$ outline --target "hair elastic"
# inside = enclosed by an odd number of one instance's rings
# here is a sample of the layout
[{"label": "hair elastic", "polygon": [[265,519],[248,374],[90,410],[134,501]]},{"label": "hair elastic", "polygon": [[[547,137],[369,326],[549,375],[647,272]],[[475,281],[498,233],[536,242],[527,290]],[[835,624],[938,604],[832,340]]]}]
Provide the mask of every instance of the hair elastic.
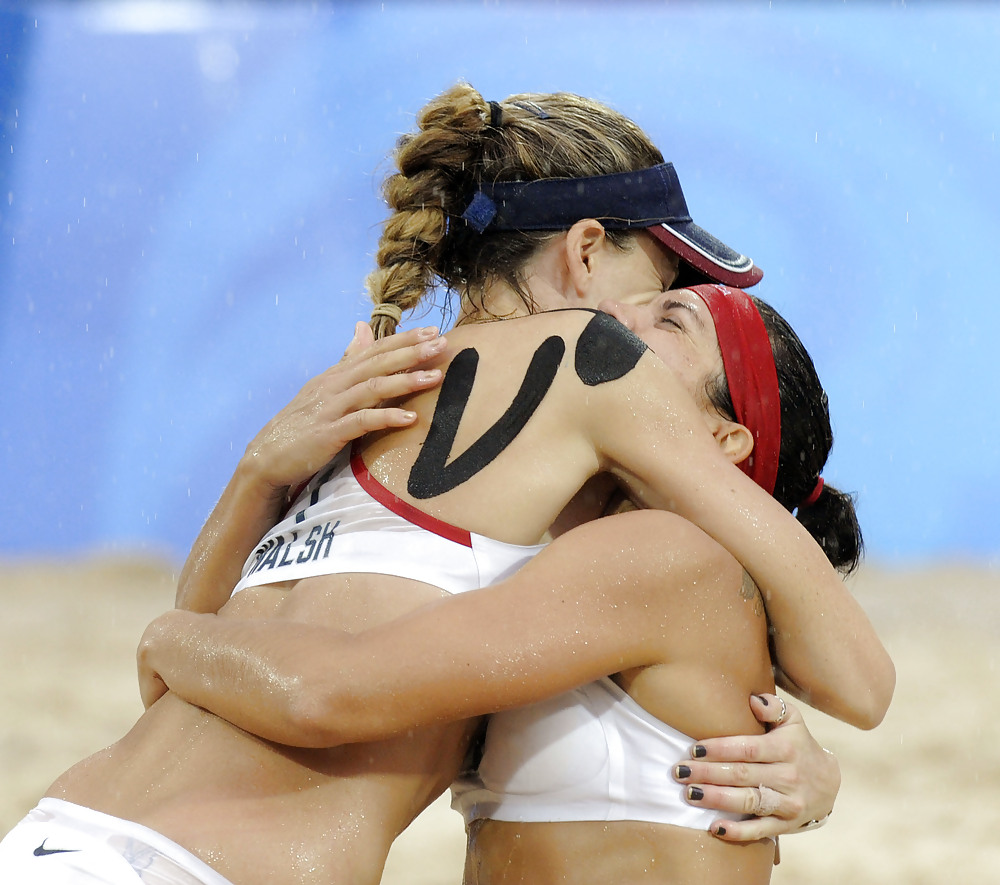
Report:
[{"label": "hair elastic", "polygon": [[391,318],[397,324],[401,321],[402,315],[402,310],[398,305],[387,302],[383,302],[374,306],[371,312],[371,317],[384,316]]},{"label": "hair elastic", "polygon": [[770,494],[774,494],[781,443],[781,422],[780,399],[777,374],[768,333],[760,314],[749,295],[742,290],[718,284],[703,284],[691,288],[704,302],[713,318],[722,356],[724,369],[737,421],[747,427],[755,439],[752,453],[738,465],[753,480]]},{"label": "hair elastic", "polygon": [[497,101],[489,101],[490,115],[489,128],[499,129],[502,124],[502,107]]},{"label": "hair elastic", "polygon": [[815,504],[823,490],[825,484],[824,480],[821,476],[817,478],[815,486],[809,496],[800,504],[798,510]]}]

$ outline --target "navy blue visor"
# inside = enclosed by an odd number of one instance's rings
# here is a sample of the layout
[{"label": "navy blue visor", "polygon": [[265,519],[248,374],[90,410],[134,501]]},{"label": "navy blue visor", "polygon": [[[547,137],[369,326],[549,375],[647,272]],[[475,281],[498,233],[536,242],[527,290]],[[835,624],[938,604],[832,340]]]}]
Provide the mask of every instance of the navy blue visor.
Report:
[{"label": "navy blue visor", "polygon": [[525,182],[498,182],[481,185],[462,216],[477,232],[564,230],[583,218],[594,218],[610,230],[645,230],[711,281],[746,289],[760,281],[764,273],[749,258],[727,246],[692,221],[678,178],[671,162],[642,170],[576,179],[544,179]]}]

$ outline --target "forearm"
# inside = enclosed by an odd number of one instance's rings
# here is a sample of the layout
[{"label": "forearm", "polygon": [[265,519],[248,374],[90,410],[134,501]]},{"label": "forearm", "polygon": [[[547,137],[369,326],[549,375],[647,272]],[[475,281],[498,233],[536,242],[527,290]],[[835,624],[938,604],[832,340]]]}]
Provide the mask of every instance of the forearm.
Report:
[{"label": "forearm", "polygon": [[[174,611],[160,617],[147,630],[139,650],[140,677],[147,705],[167,686],[185,699],[261,736],[295,746],[322,746],[384,738],[411,728],[472,717],[537,701],[617,671],[662,660],[663,630],[649,612],[667,602],[661,586],[670,576],[689,590],[703,579],[696,542],[655,560],[656,565],[637,568],[633,522],[615,517],[575,529],[502,584],[437,600],[401,617],[353,635],[324,626],[281,620],[246,620]],[[610,527],[619,527],[597,561],[598,534],[606,538]],[[617,575],[614,594],[609,594],[604,571],[594,566],[597,562]],[[323,597],[323,589],[313,584],[309,590]]]},{"label": "forearm", "polygon": [[216,612],[228,599],[240,577],[243,564],[263,536],[275,522],[285,504],[287,489],[274,487],[259,478],[251,462],[245,457],[240,463],[210,516],[202,528],[181,571],[175,602],[177,608],[198,612]]},{"label": "forearm", "polygon": [[[421,665],[405,666],[390,650],[401,646],[398,631],[380,639],[373,630],[355,636],[330,627],[285,620],[250,620],[173,610],[159,617],[147,628],[139,647],[140,684],[152,672],[178,696],[259,737],[290,746],[319,748],[381,739],[438,722],[455,721],[493,711],[502,693],[476,693],[488,676],[485,666],[471,676],[460,655],[451,653],[443,642],[432,651],[430,641],[419,646],[428,653],[411,655]],[[519,672],[507,677],[523,684]]]},{"label": "forearm", "polygon": [[[777,593],[765,594],[778,672],[775,677],[787,691],[816,709],[863,729],[874,728],[882,721],[892,697],[895,685],[895,670],[892,661],[863,610],[846,588],[843,595],[832,600],[825,597],[802,614],[794,599],[789,600]],[[831,623],[837,625],[836,629],[828,629]]]},{"label": "forearm", "polygon": [[334,650],[338,643],[346,642],[348,636],[330,628],[314,628],[296,622],[247,620],[174,610],[159,617],[148,626],[138,649],[140,675],[155,673],[179,696],[262,738],[296,746],[330,746],[342,742],[327,729],[318,739],[303,722],[301,687],[310,683],[311,668],[309,648]]},{"label": "forearm", "polygon": [[738,559],[761,590],[775,634],[775,645],[782,670],[822,710],[858,726],[871,728],[882,719],[894,689],[894,671],[889,658],[866,616],[818,544],[792,515],[724,457],[720,448],[704,428],[697,427],[676,401],[669,412],[658,405],[670,391],[656,388],[659,378],[650,377],[645,389],[636,391],[628,401],[638,414],[648,408],[652,430],[642,437],[631,424],[607,422],[598,428],[611,469],[643,506],[675,512],[699,527]]},{"label": "forearm", "polygon": [[821,711],[861,728],[872,728],[882,720],[894,691],[895,675],[893,664],[863,609],[805,529],[770,497],[762,495],[751,483],[749,491],[766,509],[764,519],[748,517],[748,507],[735,500],[729,512],[735,514],[736,530],[716,528],[717,533],[731,532],[730,543],[723,542],[751,573],[761,590],[772,629],[772,639],[779,666],[800,697]]}]

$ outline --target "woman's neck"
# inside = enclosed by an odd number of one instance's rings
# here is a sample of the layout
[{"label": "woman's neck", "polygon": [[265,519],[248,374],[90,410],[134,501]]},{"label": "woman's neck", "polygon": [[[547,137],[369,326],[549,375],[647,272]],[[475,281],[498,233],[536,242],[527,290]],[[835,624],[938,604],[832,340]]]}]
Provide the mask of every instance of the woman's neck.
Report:
[{"label": "woman's neck", "polygon": [[532,273],[526,281],[523,296],[506,283],[497,282],[487,287],[480,297],[474,300],[465,295],[462,299],[456,326],[515,318],[542,312],[576,306],[560,289],[554,286],[542,275]]}]

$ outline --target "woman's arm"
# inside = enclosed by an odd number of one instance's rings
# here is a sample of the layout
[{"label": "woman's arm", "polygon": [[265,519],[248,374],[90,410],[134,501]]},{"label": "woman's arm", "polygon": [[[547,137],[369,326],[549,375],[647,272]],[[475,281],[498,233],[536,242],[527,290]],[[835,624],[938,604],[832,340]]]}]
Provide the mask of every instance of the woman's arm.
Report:
[{"label": "woman's arm", "polygon": [[726,459],[689,394],[650,350],[646,352],[626,376],[591,389],[588,431],[606,465],[645,506],[674,511],[702,528],[740,561],[761,588],[773,630],[773,638],[780,668],[816,708],[861,728],[872,728],[883,719],[896,681],[892,662],[865,614],[813,538],[789,512]]},{"label": "woman's arm", "polygon": [[[379,738],[428,722],[472,716],[542,699],[611,672],[662,658],[667,645],[677,654],[694,642],[693,657],[725,633],[718,612],[737,612],[751,602],[732,592],[741,587],[742,570],[725,551],[692,525],[671,514],[646,511],[610,517],[567,532],[503,584],[449,598],[376,629],[354,636],[331,629],[284,621],[249,621],[175,611],[162,616],[147,629],[139,649],[140,680],[147,706],[167,690],[160,677],[178,694],[247,730],[288,744],[317,746]],[[752,742],[757,764],[750,766],[712,765],[733,755],[722,738],[705,742],[711,752],[704,760],[693,760],[686,782],[703,786],[703,805],[738,815],[761,783],[781,794],[780,806],[769,816],[732,825],[726,839],[748,840],[794,832],[805,822],[825,815],[833,805],[840,782],[826,771],[837,762],[827,758],[803,726],[793,730],[732,739],[742,749]],[[726,646],[739,660],[744,648],[730,641]],[[706,707],[702,693],[687,691],[699,707]],[[738,772],[752,772],[753,784],[743,783]],[[750,731],[743,722],[733,731]],[[727,635],[744,634],[740,626]]]},{"label": "woman's arm", "polygon": [[[704,533],[674,515],[637,511],[585,524],[559,538],[512,577],[494,586],[448,597],[389,623],[352,635],[311,624],[279,620],[257,621],[171,612],[152,622],[138,651],[147,701],[157,692],[150,678],[154,673],[181,696],[260,736],[287,744],[318,747],[378,739],[428,724],[467,718],[535,702],[621,670],[708,654],[704,635],[692,646],[701,630],[715,638],[724,627],[700,615],[710,609],[716,622],[753,606],[740,597],[742,568]],[[738,630],[730,630],[731,643],[742,641]],[[741,691],[738,706],[747,713]]]},{"label": "woman's arm", "polygon": [[215,612],[224,604],[239,579],[244,562],[287,505],[289,490],[309,478],[348,442],[372,430],[406,426],[414,420],[413,414],[397,408],[379,408],[379,403],[435,386],[440,380],[440,371],[414,371],[420,366],[439,355],[446,344],[434,328],[422,328],[388,337],[375,345],[369,325],[358,322],[353,339],[340,362],[307,383],[291,403],[269,422],[249,445],[234,474],[196,540],[180,574],[175,606],[196,612]]}]

